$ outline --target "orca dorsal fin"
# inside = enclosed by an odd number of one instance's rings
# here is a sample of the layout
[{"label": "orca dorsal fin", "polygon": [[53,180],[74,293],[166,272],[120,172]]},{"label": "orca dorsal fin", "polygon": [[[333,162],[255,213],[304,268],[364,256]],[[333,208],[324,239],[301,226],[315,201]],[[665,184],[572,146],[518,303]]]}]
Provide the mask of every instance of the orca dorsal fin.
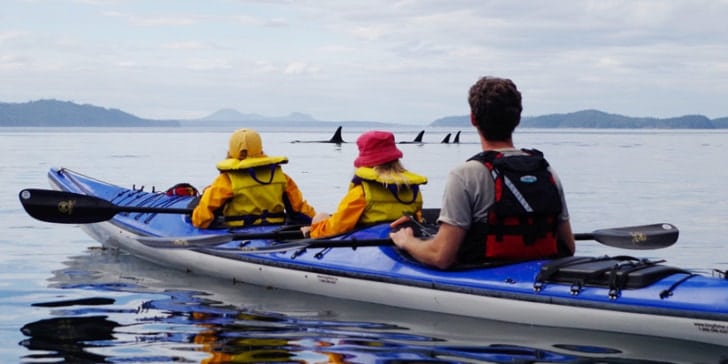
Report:
[{"label": "orca dorsal fin", "polygon": [[339,126],[332,137],[329,141],[329,143],[334,143],[339,144],[344,143],[344,141],[342,137],[342,126]]},{"label": "orca dorsal fin", "polygon": [[460,139],[459,141],[461,131],[458,131],[455,136],[453,142],[454,143],[458,144],[459,142],[460,144]]},{"label": "orca dorsal fin", "polygon": [[418,143],[422,143],[422,141],[425,130],[421,130],[414,139],[413,141]]},{"label": "orca dorsal fin", "polygon": [[442,143],[449,143],[450,137],[451,137],[451,133],[448,133],[443,139],[441,142]]}]

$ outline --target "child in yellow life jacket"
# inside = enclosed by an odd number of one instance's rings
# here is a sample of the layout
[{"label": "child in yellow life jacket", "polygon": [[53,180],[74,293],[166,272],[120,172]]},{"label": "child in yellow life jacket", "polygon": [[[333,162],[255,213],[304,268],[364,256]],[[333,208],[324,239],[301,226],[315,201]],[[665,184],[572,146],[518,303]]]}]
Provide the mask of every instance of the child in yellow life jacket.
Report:
[{"label": "child in yellow life jacket", "polygon": [[227,226],[244,226],[264,224],[283,224],[286,220],[286,215],[299,221],[308,222],[315,214],[315,209],[307,203],[294,180],[282,171],[281,164],[287,163],[287,157],[270,157],[264,154],[260,135],[253,129],[238,129],[230,137],[227,158],[217,163],[217,169],[221,172],[210,186],[206,188],[192,214],[192,224],[199,228],[208,228],[216,217],[216,213],[221,209]]},{"label": "child in yellow life jacket", "polygon": [[354,163],[356,170],[348,191],[333,214],[320,213],[315,216],[309,229],[304,228],[312,238],[331,236],[351,231],[358,225],[368,225],[383,222],[391,222],[407,214],[417,216],[421,221],[421,212],[423,204],[419,186],[427,182],[426,177],[409,172],[399,163],[403,153],[396,147],[393,134],[385,131],[370,131],[361,135],[357,140],[359,154]]}]

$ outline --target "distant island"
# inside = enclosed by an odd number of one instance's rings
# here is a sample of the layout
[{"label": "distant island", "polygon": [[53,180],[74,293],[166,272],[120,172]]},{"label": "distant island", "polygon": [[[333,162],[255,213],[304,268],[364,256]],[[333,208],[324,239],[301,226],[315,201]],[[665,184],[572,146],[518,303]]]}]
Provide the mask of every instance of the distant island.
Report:
[{"label": "distant island", "polygon": [[[608,113],[596,110],[584,110],[571,113],[557,114],[551,114],[540,116],[523,116],[520,126],[526,128],[584,128],[617,129],[645,128],[656,129],[711,129],[728,128],[728,117],[710,119],[702,115],[687,115],[678,117],[668,118],[632,117]],[[431,123],[430,126],[447,127],[465,127],[470,126],[470,116],[451,116],[438,119]]]},{"label": "distant island", "polygon": [[[79,104],[67,101],[49,100],[39,100],[23,103],[0,103],[0,127],[174,127],[197,126],[228,126],[234,123],[244,123],[255,126],[330,126],[334,123],[344,124],[350,126],[380,127],[403,125],[391,122],[369,121],[323,121],[306,114],[295,112],[284,116],[270,117],[257,114],[245,114],[233,109],[222,109],[202,118],[185,120],[154,120],[141,118],[117,109],[110,109],[87,104]],[[710,119],[702,115],[688,115],[670,118],[632,117],[608,113],[597,110],[583,110],[571,113],[553,114],[538,116],[524,116],[520,126],[527,128],[594,128],[609,129],[624,128],[679,129],[728,129],[728,117]],[[470,126],[469,115],[444,117],[433,121],[427,126],[465,128]]]},{"label": "distant island", "polygon": [[143,119],[117,109],[109,109],[86,104],[81,105],[72,102],[53,100],[40,100],[24,103],[0,103],[0,127],[121,127],[173,126],[179,126],[179,122],[172,120],[153,120]]},{"label": "distant island", "polygon": [[238,124],[243,123],[247,125],[257,126],[288,127],[292,126],[311,127],[330,127],[334,124],[338,123],[353,127],[369,127],[378,126],[385,127],[399,124],[374,121],[324,121],[316,119],[310,115],[298,112],[293,112],[288,115],[273,117],[252,113],[242,113],[236,110],[227,108],[219,110],[208,116],[199,119],[179,120],[180,126],[229,126],[234,123]]}]

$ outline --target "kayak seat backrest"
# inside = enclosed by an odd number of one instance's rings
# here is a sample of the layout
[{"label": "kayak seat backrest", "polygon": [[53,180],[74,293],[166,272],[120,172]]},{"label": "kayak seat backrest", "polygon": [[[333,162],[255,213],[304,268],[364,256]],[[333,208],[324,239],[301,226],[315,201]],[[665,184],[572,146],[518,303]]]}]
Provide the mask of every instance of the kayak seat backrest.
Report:
[{"label": "kayak seat backrest", "polygon": [[426,223],[429,224],[436,225],[439,217],[440,209],[438,209],[426,208],[422,210],[422,216]]},{"label": "kayak seat backrest", "polygon": [[592,286],[610,288],[617,293],[623,289],[630,289],[646,287],[666,277],[676,274],[690,274],[690,272],[671,266],[661,265],[662,261],[651,261],[647,259],[639,259],[627,256],[617,256],[613,257],[606,256],[602,257],[568,257],[555,260],[543,265],[536,279],[535,289],[539,290],[542,285],[546,283],[572,284],[572,292],[576,294],[585,286]]}]

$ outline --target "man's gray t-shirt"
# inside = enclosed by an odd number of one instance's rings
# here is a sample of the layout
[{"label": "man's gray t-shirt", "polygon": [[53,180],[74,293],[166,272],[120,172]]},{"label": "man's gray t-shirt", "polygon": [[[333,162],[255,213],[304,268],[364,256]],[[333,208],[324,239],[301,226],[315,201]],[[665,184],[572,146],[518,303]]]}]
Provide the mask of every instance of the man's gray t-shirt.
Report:
[{"label": "man's gray t-shirt", "polygon": [[[460,227],[468,231],[473,222],[486,222],[488,209],[494,204],[494,181],[486,166],[481,161],[467,161],[450,171],[444,190],[440,214],[438,221]],[[553,176],[562,201],[563,208],[560,217],[562,221],[568,220],[569,216],[563,190],[559,179],[553,169],[549,169]],[[520,150],[514,149],[497,150],[507,156],[526,154]]]}]

